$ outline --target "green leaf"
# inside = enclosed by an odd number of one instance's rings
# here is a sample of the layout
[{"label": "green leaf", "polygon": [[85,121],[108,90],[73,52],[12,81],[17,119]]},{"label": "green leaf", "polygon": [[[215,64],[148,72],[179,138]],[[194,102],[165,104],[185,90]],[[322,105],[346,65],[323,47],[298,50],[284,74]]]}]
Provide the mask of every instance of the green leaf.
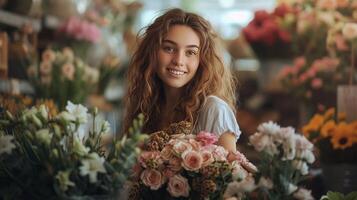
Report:
[{"label": "green leaf", "polygon": [[349,193],[345,198],[345,200],[357,200],[357,191],[356,191]]}]

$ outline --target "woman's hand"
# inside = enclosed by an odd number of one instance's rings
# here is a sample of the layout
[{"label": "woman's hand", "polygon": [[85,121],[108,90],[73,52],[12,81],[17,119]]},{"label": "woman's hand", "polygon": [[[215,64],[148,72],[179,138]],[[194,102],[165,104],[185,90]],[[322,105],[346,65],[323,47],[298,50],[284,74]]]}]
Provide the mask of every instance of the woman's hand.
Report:
[{"label": "woman's hand", "polygon": [[233,132],[227,131],[220,136],[218,140],[218,145],[219,145],[225,148],[227,151],[232,152],[236,152],[236,137]]}]

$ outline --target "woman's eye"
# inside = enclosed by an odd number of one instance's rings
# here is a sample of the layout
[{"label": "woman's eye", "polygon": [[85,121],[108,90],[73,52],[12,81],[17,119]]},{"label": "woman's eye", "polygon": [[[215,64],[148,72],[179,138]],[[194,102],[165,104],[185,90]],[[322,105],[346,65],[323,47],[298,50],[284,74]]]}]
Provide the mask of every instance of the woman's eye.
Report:
[{"label": "woman's eye", "polygon": [[186,52],[187,57],[188,56],[192,56],[197,55],[197,52],[193,50],[190,50]]},{"label": "woman's eye", "polygon": [[164,49],[163,50],[166,52],[170,53],[174,52],[174,48],[173,47],[166,46],[162,48]]}]

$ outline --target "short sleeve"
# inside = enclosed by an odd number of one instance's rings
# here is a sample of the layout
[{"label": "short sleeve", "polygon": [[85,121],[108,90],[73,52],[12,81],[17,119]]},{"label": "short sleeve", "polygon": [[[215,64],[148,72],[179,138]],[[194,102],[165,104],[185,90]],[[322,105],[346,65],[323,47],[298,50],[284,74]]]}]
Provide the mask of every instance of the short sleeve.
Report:
[{"label": "short sleeve", "polygon": [[241,133],[240,129],[233,111],[226,102],[219,98],[215,96],[209,96],[206,100],[200,111],[195,128],[195,132],[205,131],[217,134],[219,136],[224,133],[228,131],[234,133],[237,140]]}]

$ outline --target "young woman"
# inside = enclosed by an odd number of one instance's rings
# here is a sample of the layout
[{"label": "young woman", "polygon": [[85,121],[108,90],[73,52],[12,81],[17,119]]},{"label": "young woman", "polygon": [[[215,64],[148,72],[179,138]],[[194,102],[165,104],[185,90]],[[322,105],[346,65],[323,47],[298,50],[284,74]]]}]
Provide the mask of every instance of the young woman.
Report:
[{"label": "young woman", "polygon": [[236,141],[241,133],[235,117],[235,84],[230,70],[225,68],[217,50],[215,42],[216,36],[209,22],[194,13],[189,13],[179,9],[171,9],[155,20],[140,37],[140,42],[132,60],[128,73],[128,90],[126,96],[126,113],[124,125],[124,132],[128,130],[133,119],[141,112],[145,115],[144,131],[150,133],[166,128],[169,124],[185,120],[192,123],[195,133],[199,131],[208,131],[219,135],[218,143],[230,151],[236,152]]}]

